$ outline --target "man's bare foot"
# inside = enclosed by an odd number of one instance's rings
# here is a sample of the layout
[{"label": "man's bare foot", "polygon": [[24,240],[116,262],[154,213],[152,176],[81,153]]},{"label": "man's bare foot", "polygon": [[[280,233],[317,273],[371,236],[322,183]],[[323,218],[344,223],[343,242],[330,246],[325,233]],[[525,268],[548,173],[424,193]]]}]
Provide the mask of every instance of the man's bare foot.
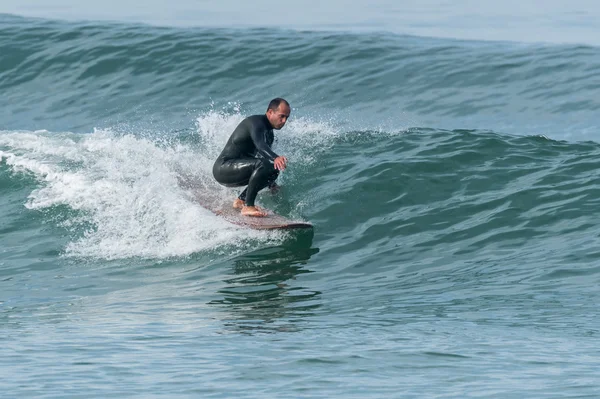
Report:
[{"label": "man's bare foot", "polygon": [[258,207],[254,206],[248,206],[244,205],[241,211],[241,215],[246,216],[264,217],[267,216],[267,212]]},{"label": "man's bare foot", "polygon": [[238,209],[242,209],[245,205],[245,201],[242,200],[238,198],[236,198],[233,203],[233,208]]}]

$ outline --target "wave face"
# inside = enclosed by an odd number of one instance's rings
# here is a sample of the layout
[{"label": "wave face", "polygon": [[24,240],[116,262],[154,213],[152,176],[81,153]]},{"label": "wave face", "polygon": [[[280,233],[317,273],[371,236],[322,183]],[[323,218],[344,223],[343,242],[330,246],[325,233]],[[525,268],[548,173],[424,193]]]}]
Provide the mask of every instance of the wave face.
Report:
[{"label": "wave face", "polygon": [[[376,33],[163,27],[119,23],[63,22],[4,15],[0,19],[0,230],[3,246],[0,263],[0,336],[7,337],[0,349],[4,389],[16,396],[75,397],[81,396],[262,397],[276,391],[278,397],[416,397],[506,397],[594,396],[598,391],[597,337],[600,326],[595,318],[600,272],[600,195],[598,126],[600,54],[594,46],[462,41]],[[313,222],[314,234],[249,231],[229,224],[195,203],[192,190],[211,190],[233,199],[238,190],[221,188],[212,178],[211,166],[232,130],[247,115],[264,112],[269,99],[285,96],[293,106],[290,122],[276,134],[275,150],[290,159],[279,196],[261,192],[257,202],[284,215]],[[179,184],[183,176],[197,182],[194,189]]]}]

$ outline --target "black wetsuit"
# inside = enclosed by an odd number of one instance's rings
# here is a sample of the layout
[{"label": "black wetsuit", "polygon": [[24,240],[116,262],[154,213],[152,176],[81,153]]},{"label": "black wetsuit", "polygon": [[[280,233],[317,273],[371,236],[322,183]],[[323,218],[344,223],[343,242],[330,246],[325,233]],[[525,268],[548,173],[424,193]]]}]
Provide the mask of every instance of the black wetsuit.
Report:
[{"label": "black wetsuit", "polygon": [[246,118],[235,129],[213,166],[213,174],[216,180],[221,184],[228,187],[248,186],[238,197],[245,202],[247,206],[254,206],[255,199],[259,191],[268,186],[273,185],[279,173],[274,167],[273,160],[279,156],[271,149],[274,139],[273,129],[266,115],[254,115]]}]

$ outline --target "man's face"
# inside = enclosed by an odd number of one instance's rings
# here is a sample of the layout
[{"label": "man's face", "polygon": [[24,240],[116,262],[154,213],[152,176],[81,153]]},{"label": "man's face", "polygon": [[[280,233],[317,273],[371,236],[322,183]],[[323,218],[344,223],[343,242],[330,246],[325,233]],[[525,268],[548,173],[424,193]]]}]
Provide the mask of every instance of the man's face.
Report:
[{"label": "man's face", "polygon": [[291,111],[289,106],[282,102],[276,110],[271,110],[270,108],[267,112],[267,116],[270,122],[274,129],[279,130],[284,126],[288,119]]}]

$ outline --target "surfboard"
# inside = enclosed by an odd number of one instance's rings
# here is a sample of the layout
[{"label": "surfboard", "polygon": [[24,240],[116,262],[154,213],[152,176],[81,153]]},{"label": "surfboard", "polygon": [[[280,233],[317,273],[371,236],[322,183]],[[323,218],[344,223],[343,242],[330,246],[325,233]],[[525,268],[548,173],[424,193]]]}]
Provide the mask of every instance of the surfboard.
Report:
[{"label": "surfboard", "polygon": [[233,198],[224,199],[217,194],[205,189],[194,189],[190,192],[195,202],[231,223],[237,225],[254,229],[267,230],[283,229],[287,230],[296,229],[310,229],[313,227],[311,223],[305,221],[289,219],[270,210],[266,210],[269,214],[264,217],[242,216],[239,210],[232,207]]}]

